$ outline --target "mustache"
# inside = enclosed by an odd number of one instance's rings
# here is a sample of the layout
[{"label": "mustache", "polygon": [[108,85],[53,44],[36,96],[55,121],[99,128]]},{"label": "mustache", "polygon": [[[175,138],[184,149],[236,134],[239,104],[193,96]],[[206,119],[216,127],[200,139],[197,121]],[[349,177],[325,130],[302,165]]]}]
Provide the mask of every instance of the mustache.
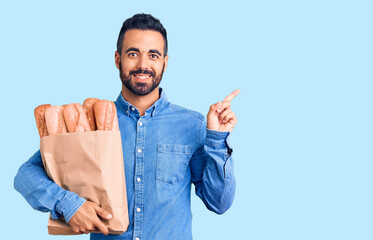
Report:
[{"label": "mustache", "polygon": [[148,74],[153,77],[155,76],[155,73],[153,71],[138,69],[139,70],[134,70],[129,72],[130,75],[139,74]]}]

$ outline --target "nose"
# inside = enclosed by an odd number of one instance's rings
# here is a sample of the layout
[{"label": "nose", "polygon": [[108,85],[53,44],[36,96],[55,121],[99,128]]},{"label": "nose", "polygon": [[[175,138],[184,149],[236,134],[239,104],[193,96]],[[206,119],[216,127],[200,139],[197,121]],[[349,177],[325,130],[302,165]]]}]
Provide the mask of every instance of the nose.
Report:
[{"label": "nose", "polygon": [[144,70],[148,69],[148,64],[146,55],[142,55],[139,59],[137,63],[137,68],[140,69]]}]

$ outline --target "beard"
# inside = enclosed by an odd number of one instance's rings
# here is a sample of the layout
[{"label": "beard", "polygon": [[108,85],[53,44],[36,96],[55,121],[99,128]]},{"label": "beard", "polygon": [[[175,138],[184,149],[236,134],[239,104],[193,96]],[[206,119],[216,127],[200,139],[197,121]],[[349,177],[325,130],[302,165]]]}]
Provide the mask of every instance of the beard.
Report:
[{"label": "beard", "polygon": [[[154,71],[146,70],[140,70],[142,69],[134,70],[129,72],[129,75],[127,75],[122,71],[122,67],[121,62],[119,63],[120,77],[121,81],[123,85],[133,93],[140,96],[144,96],[150,93],[156,88],[158,87],[162,79],[164,71],[165,64],[163,64],[162,70],[160,75],[156,75]],[[144,83],[142,82],[134,83],[132,76],[135,74],[149,74],[153,80],[149,83]]]}]

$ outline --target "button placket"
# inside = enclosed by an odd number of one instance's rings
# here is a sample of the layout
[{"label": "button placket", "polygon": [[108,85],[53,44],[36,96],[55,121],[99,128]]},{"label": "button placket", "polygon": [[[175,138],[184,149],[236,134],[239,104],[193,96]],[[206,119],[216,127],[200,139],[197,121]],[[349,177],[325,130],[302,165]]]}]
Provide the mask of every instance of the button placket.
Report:
[{"label": "button placket", "polygon": [[[134,203],[134,234],[137,238],[141,238],[142,234],[143,214],[143,208],[144,190],[143,181],[141,181],[144,175],[144,159],[145,135],[145,131],[144,127],[139,127],[137,127],[136,145],[135,158],[135,177],[136,181],[134,182],[135,186]],[[138,121],[138,126],[139,126],[141,121],[141,117]],[[133,112],[136,109],[132,108]]]}]

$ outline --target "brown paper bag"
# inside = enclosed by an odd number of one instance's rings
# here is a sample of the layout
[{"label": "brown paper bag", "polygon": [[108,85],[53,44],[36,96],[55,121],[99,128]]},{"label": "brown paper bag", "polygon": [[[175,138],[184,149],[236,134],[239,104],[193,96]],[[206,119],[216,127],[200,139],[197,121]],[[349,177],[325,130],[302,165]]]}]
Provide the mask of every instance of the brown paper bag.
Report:
[{"label": "brown paper bag", "polygon": [[[42,137],[40,143],[40,150],[45,170],[49,177],[57,184],[67,190],[77,193],[79,196],[96,203],[101,207],[110,212],[114,216],[109,220],[102,220],[109,230],[109,234],[120,234],[126,231],[129,223],[123,159],[122,149],[121,136],[119,131],[93,131],[89,132],[67,133]],[[55,220],[49,218],[48,227],[49,234],[58,235],[77,235],[63,219]]]}]

